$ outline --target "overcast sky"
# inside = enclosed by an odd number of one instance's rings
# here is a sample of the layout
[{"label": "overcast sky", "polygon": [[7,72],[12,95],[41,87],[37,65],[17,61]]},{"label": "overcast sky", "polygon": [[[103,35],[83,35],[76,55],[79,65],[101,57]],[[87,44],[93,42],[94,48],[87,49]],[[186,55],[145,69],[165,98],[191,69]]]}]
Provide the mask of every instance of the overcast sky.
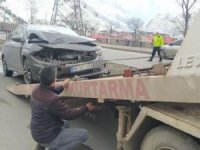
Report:
[{"label": "overcast sky", "polygon": [[[180,9],[176,3],[176,0],[107,0],[109,3],[109,1],[113,3],[114,2],[118,3],[120,6],[129,12],[130,12],[130,15],[140,17],[144,20],[149,20],[154,17],[158,14],[164,14],[168,13],[172,15],[178,15],[176,14],[180,13]],[[7,1],[6,4],[9,9],[10,9],[19,16],[25,19],[26,20],[28,20],[29,16],[28,7],[28,0],[5,0]],[[44,19],[46,17],[49,19],[51,17],[53,4],[54,0],[36,0],[38,3],[40,9],[39,10],[38,16],[40,19]]]},{"label": "overcast sky", "polygon": [[119,0],[127,10],[128,10],[139,17],[141,17],[145,19],[151,19],[151,18],[156,16],[158,13],[163,14],[163,13],[176,14],[181,10],[177,9],[177,3],[176,5],[175,0]]}]

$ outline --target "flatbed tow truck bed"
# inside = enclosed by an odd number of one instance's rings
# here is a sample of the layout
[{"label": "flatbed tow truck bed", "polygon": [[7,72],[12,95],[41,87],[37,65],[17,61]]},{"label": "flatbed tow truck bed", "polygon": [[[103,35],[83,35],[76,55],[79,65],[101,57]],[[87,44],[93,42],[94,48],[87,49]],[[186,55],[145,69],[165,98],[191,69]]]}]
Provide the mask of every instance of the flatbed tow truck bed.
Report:
[{"label": "flatbed tow truck bed", "polygon": [[[114,103],[121,102],[116,105],[119,115],[118,121],[117,144],[117,150],[199,150],[200,136],[200,122],[199,118],[200,110],[200,51],[199,52],[200,46],[199,38],[200,32],[199,28],[200,24],[200,14],[199,12],[184,40],[184,41],[167,73],[163,73],[163,68],[154,70],[154,74],[149,73],[145,74],[135,74],[131,76],[129,71],[125,72],[130,75],[127,77],[120,76],[90,80],[86,80],[70,81],[68,88],[59,96],[68,97],[72,97],[95,100],[102,102],[109,101]],[[15,85],[6,87],[10,92],[17,95],[30,95],[32,90],[37,85]],[[138,107],[141,111],[136,111]]]}]

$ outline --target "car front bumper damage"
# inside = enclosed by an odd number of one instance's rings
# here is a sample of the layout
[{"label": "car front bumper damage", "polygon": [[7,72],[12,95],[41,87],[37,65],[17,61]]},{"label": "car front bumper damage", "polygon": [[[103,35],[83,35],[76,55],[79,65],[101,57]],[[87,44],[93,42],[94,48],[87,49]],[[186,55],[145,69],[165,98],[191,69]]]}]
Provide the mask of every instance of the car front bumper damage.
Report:
[{"label": "car front bumper damage", "polygon": [[69,64],[61,65],[55,62],[49,62],[41,61],[37,59],[32,55],[30,55],[29,60],[30,67],[34,80],[39,81],[39,73],[42,68],[49,65],[53,65],[56,66],[57,70],[57,79],[60,79],[71,78],[75,76],[79,76],[81,78],[86,78],[98,76],[104,74],[106,71],[106,62],[103,58],[102,56],[97,56],[95,60],[84,62],[72,64]]}]

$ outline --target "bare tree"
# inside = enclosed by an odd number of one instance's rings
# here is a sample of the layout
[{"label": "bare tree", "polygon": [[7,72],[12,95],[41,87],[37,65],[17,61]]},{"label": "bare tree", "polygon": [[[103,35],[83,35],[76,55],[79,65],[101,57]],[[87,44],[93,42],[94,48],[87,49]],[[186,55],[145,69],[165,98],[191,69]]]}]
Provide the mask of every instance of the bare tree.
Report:
[{"label": "bare tree", "polygon": [[48,25],[49,23],[47,20],[43,19],[35,19],[34,22],[35,24]]},{"label": "bare tree", "polygon": [[75,29],[77,29],[76,26],[76,21],[73,13],[71,13],[65,16],[61,13],[59,11],[59,15],[61,19],[60,21],[71,28],[73,30],[77,32],[79,32]]},{"label": "bare tree", "polygon": [[29,6],[30,16],[30,20],[29,20],[31,24],[35,23],[37,12],[38,14],[38,8],[37,4],[35,0],[29,0]]},{"label": "bare tree", "polygon": [[7,1],[5,0],[0,0],[0,6],[2,6],[2,3]]},{"label": "bare tree", "polygon": [[83,33],[81,33],[77,31],[77,23],[76,21],[73,13],[70,14],[66,16],[67,17],[63,16],[61,22],[70,27],[71,29],[84,36],[87,36],[89,33],[90,35],[96,33],[99,27],[99,23],[98,23],[93,20],[88,20],[87,18],[87,21],[83,15]]},{"label": "bare tree", "polygon": [[6,0],[0,0],[0,5],[2,2],[6,2]]},{"label": "bare tree", "polygon": [[121,26],[119,23],[113,20],[109,20],[106,25],[106,30],[107,30],[109,35],[111,36],[113,33],[114,32],[118,30]]},{"label": "bare tree", "polygon": [[96,20],[97,21],[90,21],[90,24],[89,31],[91,35],[94,34],[96,34],[98,32],[101,25],[100,26],[101,23],[100,22]]},{"label": "bare tree", "polygon": [[171,23],[172,21],[173,27],[174,25],[173,31],[174,35],[182,35],[183,36],[184,35],[185,25],[182,15],[180,16],[181,15],[174,17],[169,20]]},{"label": "bare tree", "polygon": [[191,10],[193,7],[199,0],[176,0],[176,1],[181,8],[182,10],[182,14],[184,21],[184,26],[183,35],[185,36],[187,33],[188,28],[190,19],[191,19]]},{"label": "bare tree", "polygon": [[6,0],[0,0],[0,5],[2,2],[6,2]]},{"label": "bare tree", "polygon": [[139,30],[144,24],[143,20],[139,18],[133,17],[131,18],[127,21],[127,25],[129,28],[130,29],[134,32],[135,40],[137,40],[137,34]]}]

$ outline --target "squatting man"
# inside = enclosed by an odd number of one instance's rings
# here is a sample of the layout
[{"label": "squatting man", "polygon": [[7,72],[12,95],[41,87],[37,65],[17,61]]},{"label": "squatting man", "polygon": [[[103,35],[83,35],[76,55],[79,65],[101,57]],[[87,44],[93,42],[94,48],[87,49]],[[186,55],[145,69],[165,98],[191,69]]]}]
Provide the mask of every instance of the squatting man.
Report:
[{"label": "squatting man", "polygon": [[88,103],[85,105],[75,108],[71,108],[65,104],[63,100],[60,99],[58,95],[62,92],[64,88],[67,88],[69,80],[65,80],[62,85],[57,85],[55,81],[56,81],[56,68],[53,66],[48,66],[43,68],[40,72],[40,84],[33,90],[30,101],[31,105],[32,114],[31,121],[31,133],[34,140],[38,143],[37,150],[44,150],[46,146],[50,150],[70,150],[80,145],[88,139],[88,131],[84,129],[78,128],[69,128],[69,120],[73,120],[81,116],[87,112],[95,109],[95,107],[92,103]]}]

